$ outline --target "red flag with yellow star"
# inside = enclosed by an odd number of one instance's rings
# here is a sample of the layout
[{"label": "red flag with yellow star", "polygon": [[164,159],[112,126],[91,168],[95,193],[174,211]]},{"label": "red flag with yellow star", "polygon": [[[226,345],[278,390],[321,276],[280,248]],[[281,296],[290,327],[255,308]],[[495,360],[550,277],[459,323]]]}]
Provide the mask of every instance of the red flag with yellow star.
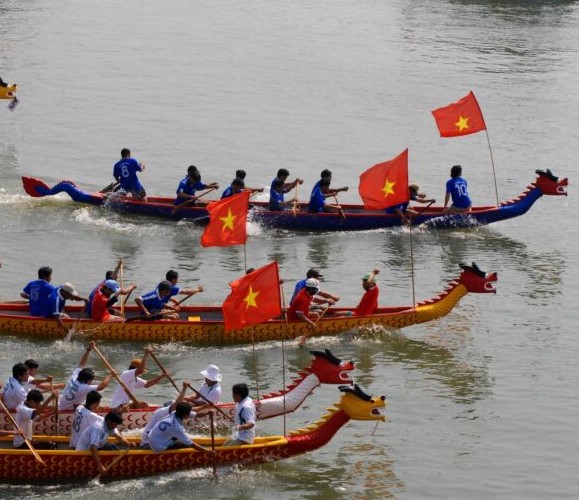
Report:
[{"label": "red flag with yellow star", "polygon": [[208,204],[206,208],[210,216],[210,221],[201,238],[201,243],[203,247],[216,246],[227,246],[241,244],[245,244],[247,239],[246,228],[246,224],[250,191],[244,191],[229,197]]},{"label": "red flag with yellow star", "polygon": [[408,176],[408,148],[394,159],[375,165],[360,175],[359,194],[363,200],[365,209],[372,210],[376,210],[388,208],[409,201]]},{"label": "red flag with yellow star", "polygon": [[486,129],[486,125],[479,105],[472,91],[469,94],[458,101],[447,106],[433,110],[432,112],[439,130],[441,137],[454,137],[472,134]]},{"label": "red flag with yellow star", "polygon": [[258,324],[280,315],[282,311],[281,307],[280,286],[277,262],[275,261],[246,275],[230,284],[231,292],[222,305],[222,310],[225,322],[225,331],[245,328],[252,325]]}]

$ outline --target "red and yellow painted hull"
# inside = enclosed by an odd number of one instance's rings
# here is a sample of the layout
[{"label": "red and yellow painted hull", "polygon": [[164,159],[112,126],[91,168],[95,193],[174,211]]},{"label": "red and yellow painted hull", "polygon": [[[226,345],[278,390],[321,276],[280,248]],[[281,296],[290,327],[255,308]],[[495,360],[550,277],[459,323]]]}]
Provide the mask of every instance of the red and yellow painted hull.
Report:
[{"label": "red and yellow painted hull", "polygon": [[[279,460],[288,456],[287,438],[280,436],[257,438],[253,445],[221,447],[222,439],[216,439],[216,456],[212,460],[207,454],[191,449],[172,450],[161,453],[138,449],[98,452],[105,468],[115,460],[119,455],[123,455],[106,474],[106,478],[125,479],[205,467],[210,467],[214,464],[219,465],[236,463],[243,464],[254,464]],[[94,478],[99,474],[95,463],[89,451],[79,452],[72,450],[36,450],[47,466],[38,462],[29,450],[0,449],[0,480],[18,480],[35,481]],[[196,443],[211,449],[210,438],[196,439]]]},{"label": "red and yellow painted hull", "polygon": [[[316,329],[311,329],[306,322],[290,322],[286,325],[284,320],[271,320],[255,326],[251,329],[237,330],[226,332],[219,307],[183,307],[181,311],[182,321],[140,321],[102,323],[86,319],[65,320],[67,327],[91,340],[160,342],[173,341],[188,341],[203,345],[220,345],[244,343],[251,343],[253,338],[258,342],[298,338],[305,334],[310,337],[334,335],[353,330],[368,328],[378,325],[388,328],[397,329],[433,320],[447,314],[468,291],[466,287],[458,282],[453,282],[452,288],[435,298],[419,303],[415,306],[380,308],[375,314],[364,316],[342,316],[352,309],[340,308],[331,308],[318,323]],[[63,338],[63,332],[54,320],[28,316],[26,304],[0,304],[0,333],[17,336],[48,338]],[[126,316],[139,314],[135,308],[126,308]],[[80,308],[71,308],[66,310],[74,316],[80,314]]]}]

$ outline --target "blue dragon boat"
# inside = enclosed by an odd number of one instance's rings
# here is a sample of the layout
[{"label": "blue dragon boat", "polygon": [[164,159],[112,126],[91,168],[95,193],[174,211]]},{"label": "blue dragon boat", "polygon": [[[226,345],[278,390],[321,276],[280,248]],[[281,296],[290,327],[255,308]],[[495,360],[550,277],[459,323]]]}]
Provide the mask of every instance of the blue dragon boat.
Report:
[{"label": "blue dragon boat", "polygon": [[[312,213],[307,211],[307,204],[301,202],[295,210],[269,211],[267,202],[251,202],[250,219],[265,227],[288,230],[309,231],[351,231],[370,230],[400,226],[404,223],[399,216],[386,213],[382,210],[367,210],[361,205],[341,205],[341,210],[337,213]],[[476,206],[468,213],[449,213],[439,206],[430,206],[426,208],[415,207],[418,212],[412,219],[412,225],[417,226],[422,225],[433,228],[456,228],[475,227],[513,218],[525,214],[539,198],[545,195],[554,196],[567,195],[568,178],[560,179],[549,170],[544,171],[536,170],[537,178],[516,198],[502,202],[498,205]],[[201,223],[208,223],[209,214],[203,206],[185,206],[176,210],[173,197],[161,197],[149,196],[146,202],[138,201],[119,193],[87,192],[82,190],[71,180],[63,180],[52,187],[38,179],[30,177],[22,177],[23,185],[26,193],[33,197],[43,197],[66,193],[77,203],[102,207],[116,212],[149,216],[177,220],[185,218],[194,219]]]}]

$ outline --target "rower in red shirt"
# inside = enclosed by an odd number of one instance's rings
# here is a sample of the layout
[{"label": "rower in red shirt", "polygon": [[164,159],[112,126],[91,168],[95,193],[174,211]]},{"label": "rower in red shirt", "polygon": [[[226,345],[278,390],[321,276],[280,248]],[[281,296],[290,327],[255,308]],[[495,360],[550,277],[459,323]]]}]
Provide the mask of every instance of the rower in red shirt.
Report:
[{"label": "rower in red shirt", "polygon": [[315,321],[320,318],[320,313],[310,311],[310,305],[315,295],[318,293],[320,285],[318,280],[314,278],[310,278],[305,281],[305,286],[297,295],[291,304],[287,312],[288,317],[288,321],[299,321],[304,320],[314,327],[315,325]]},{"label": "rower in red shirt", "polygon": [[120,287],[115,280],[109,279],[104,282],[94,295],[91,306],[91,319],[98,321],[109,322],[120,321],[124,321],[123,317],[112,312],[108,309],[112,306],[111,297],[120,291]]},{"label": "rower in red shirt", "polygon": [[375,278],[378,273],[379,275],[379,270],[375,269],[370,273],[366,273],[362,279],[362,286],[365,291],[354,313],[355,316],[361,316],[373,314],[378,308],[379,287],[378,286]]}]

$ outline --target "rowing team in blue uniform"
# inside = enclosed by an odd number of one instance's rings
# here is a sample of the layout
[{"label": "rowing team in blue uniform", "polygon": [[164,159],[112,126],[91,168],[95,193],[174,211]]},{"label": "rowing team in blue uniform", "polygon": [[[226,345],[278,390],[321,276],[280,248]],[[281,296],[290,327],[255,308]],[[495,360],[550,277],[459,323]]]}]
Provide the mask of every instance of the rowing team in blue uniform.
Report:
[{"label": "rowing team in blue uniform", "polygon": [[[113,174],[121,189],[138,201],[147,201],[146,192],[139,180],[137,174],[145,169],[145,165],[132,158],[130,150],[124,147],[121,152],[121,159],[114,165]],[[290,208],[295,212],[299,210],[297,195],[298,186],[303,184],[303,180],[299,178],[289,181],[290,173],[286,168],[280,168],[271,184],[270,191],[269,210],[280,211]],[[308,206],[308,212],[316,213],[327,212],[342,212],[337,197],[338,193],[348,191],[348,187],[331,188],[332,172],[326,169],[321,172],[321,176],[312,189]],[[188,166],[187,174],[178,185],[175,206],[180,207],[193,204],[200,205],[207,204],[199,198],[220,187],[217,182],[206,184],[201,181],[201,174],[195,165]],[[472,204],[468,193],[466,180],[462,178],[462,166],[456,165],[451,168],[451,179],[447,182],[444,209],[453,212],[469,212]],[[227,198],[244,190],[253,192],[263,192],[264,188],[249,188],[245,186],[246,171],[237,169],[233,182],[224,190],[221,198]],[[410,216],[415,215],[416,211],[408,208],[408,202],[387,209],[387,213],[398,215],[408,224]],[[409,200],[421,203],[433,204],[435,199],[427,199],[425,195],[420,193],[417,184],[410,184],[409,189]],[[284,195],[295,188],[296,194],[293,199],[286,201]],[[327,198],[334,198],[335,204],[326,203]],[[202,190],[207,190],[200,195],[196,193]],[[453,203],[447,208],[451,197]]]},{"label": "rowing team in blue uniform", "polygon": [[[38,271],[38,279],[28,283],[21,292],[21,297],[29,301],[29,311],[31,316],[35,316],[55,319],[64,332],[68,334],[68,329],[62,320],[71,318],[64,312],[66,300],[80,301],[85,303],[84,310],[89,317],[96,321],[122,321],[126,319],[112,308],[118,299],[118,295],[129,295],[137,286],[131,285],[122,289],[116,281],[122,263],[121,259],[114,271],[107,271],[105,279],[94,287],[88,298],[84,298],[77,293],[71,282],[58,286],[51,285],[52,271],[50,267],[41,267]],[[179,303],[174,297],[181,294],[186,298],[204,291],[202,286],[190,289],[181,288],[177,285],[179,274],[173,270],[169,270],[166,274],[165,280],[160,282],[154,290],[135,298],[135,302],[142,314],[134,319],[150,320],[165,319],[174,320],[179,318]]]}]

